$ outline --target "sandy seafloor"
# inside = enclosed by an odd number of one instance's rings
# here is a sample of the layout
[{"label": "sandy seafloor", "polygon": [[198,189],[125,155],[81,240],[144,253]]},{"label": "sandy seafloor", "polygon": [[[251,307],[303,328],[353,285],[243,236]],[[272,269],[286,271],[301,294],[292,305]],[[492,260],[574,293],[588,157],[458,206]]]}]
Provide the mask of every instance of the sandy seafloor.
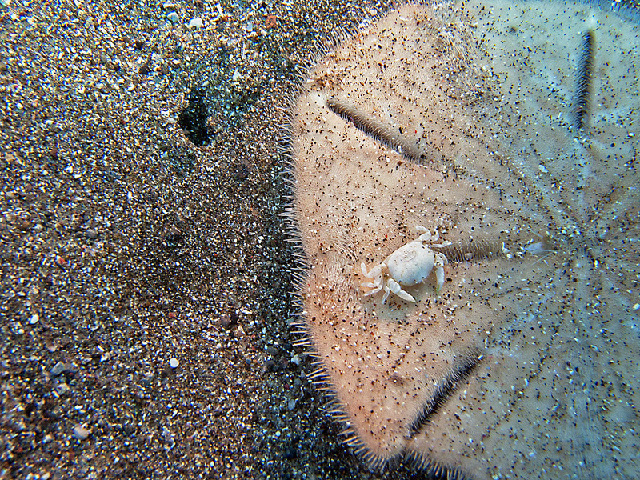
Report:
[{"label": "sandy seafloor", "polygon": [[[411,478],[403,468],[389,475],[373,475],[340,443],[339,428],[324,409],[324,396],[308,380],[314,367],[288,326],[299,310],[292,301],[293,271],[298,265],[283,216],[290,194],[283,175],[287,165],[286,120],[296,86],[321,42],[339,35],[385,10],[384,2],[272,1],[256,2],[34,1],[0,0],[0,179],[2,183],[0,233],[2,272],[0,291],[0,479],[127,478],[227,478],[320,479]],[[204,118],[203,111],[210,114],[199,131],[193,119]],[[192,124],[193,143],[180,125]],[[191,19],[201,19],[203,26],[188,27]]]}]

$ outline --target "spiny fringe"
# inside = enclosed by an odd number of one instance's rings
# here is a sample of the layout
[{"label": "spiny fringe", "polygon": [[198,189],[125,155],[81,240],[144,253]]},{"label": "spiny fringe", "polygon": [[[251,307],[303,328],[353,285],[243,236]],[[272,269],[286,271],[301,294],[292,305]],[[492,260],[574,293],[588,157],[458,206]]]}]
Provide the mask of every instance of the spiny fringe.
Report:
[{"label": "spiny fringe", "polygon": [[414,469],[422,471],[434,479],[449,480],[468,480],[468,477],[458,470],[443,466],[425,457],[416,451],[409,453],[406,457],[408,462]]},{"label": "spiny fringe", "polygon": [[455,389],[458,383],[468,377],[480,361],[481,357],[478,351],[470,351],[466,356],[459,361],[452,373],[446,376],[435,391],[431,399],[412,423],[409,428],[409,437],[414,436],[421,429],[446,401],[449,396]]},{"label": "spiny fringe", "polygon": [[592,81],[594,65],[595,39],[595,33],[593,29],[589,29],[583,34],[582,43],[582,50],[577,72],[577,81],[574,110],[574,127],[579,131],[588,125],[587,124],[591,101]]},{"label": "spiny fringe", "polygon": [[504,255],[502,251],[502,245],[501,243],[480,239],[475,239],[474,241],[466,244],[459,244],[455,243],[444,247],[433,246],[433,249],[444,254],[450,263],[465,262],[473,260],[492,258],[500,255]]},{"label": "spiny fringe", "polygon": [[420,163],[426,159],[426,155],[417,143],[408,141],[402,134],[380,122],[363,112],[355,105],[338,98],[326,98],[326,104],[329,109],[346,120],[351,122],[357,128],[377,141],[398,152],[404,156],[408,160]]}]

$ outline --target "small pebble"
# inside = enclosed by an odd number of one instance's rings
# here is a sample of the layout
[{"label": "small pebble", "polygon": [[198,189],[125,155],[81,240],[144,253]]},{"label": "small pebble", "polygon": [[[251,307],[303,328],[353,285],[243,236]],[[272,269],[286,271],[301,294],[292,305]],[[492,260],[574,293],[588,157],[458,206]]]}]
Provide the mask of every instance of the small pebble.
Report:
[{"label": "small pebble", "polygon": [[200,18],[195,18],[191,19],[188,25],[189,28],[202,28],[203,26],[203,20]]},{"label": "small pebble", "polygon": [[74,373],[75,369],[75,366],[70,361],[69,363],[57,362],[51,370],[51,374],[55,376],[57,376],[63,373]]},{"label": "small pebble", "polygon": [[63,381],[63,382],[58,383],[55,387],[56,390],[59,395],[63,395],[69,392],[70,392],[71,389],[67,383]]},{"label": "small pebble", "polygon": [[66,369],[66,365],[62,362],[57,362],[51,370],[51,374],[55,376],[62,374],[65,370]]},{"label": "small pebble", "polygon": [[169,363],[171,368],[175,369],[176,368],[179,366],[179,362],[178,359],[174,358],[171,358]]},{"label": "small pebble", "polygon": [[80,425],[76,425],[73,430],[73,433],[76,438],[80,440],[85,440],[90,435],[91,431],[87,429]]},{"label": "small pebble", "polygon": [[175,24],[179,22],[179,17],[177,13],[176,12],[172,12],[167,15],[168,20]]},{"label": "small pebble", "polygon": [[29,322],[32,326],[33,325],[37,323],[38,323],[39,319],[39,315],[36,313],[35,313],[30,317]]}]

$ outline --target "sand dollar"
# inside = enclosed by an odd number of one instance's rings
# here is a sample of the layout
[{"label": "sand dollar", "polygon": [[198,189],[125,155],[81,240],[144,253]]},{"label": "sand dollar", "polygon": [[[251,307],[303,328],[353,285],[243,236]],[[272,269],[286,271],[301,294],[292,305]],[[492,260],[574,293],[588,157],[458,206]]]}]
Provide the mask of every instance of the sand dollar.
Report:
[{"label": "sand dollar", "polygon": [[[294,215],[308,264],[300,286],[307,339],[321,366],[318,377],[334,397],[338,419],[345,423],[348,443],[372,466],[378,469],[403,456],[413,458],[420,469],[479,478],[569,477],[585,473],[631,477],[638,471],[637,365],[640,352],[638,309],[640,206],[637,171],[640,44],[638,24],[592,6],[571,3],[474,1],[432,7],[409,5],[391,13],[330,52],[310,72],[297,103],[293,119]],[[360,265],[374,266],[415,238],[417,225],[438,233],[441,245],[432,249],[447,256],[444,287],[436,293],[434,280],[405,288],[417,302],[407,302],[392,294],[384,305],[381,292],[367,297]]]}]

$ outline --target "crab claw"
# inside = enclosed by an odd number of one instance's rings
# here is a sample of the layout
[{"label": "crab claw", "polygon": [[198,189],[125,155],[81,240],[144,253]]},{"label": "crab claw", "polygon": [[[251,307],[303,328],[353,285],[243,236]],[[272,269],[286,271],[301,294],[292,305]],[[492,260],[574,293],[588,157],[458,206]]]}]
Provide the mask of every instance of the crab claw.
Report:
[{"label": "crab claw", "polygon": [[436,296],[440,291],[443,285],[445,280],[444,275],[444,270],[442,266],[438,266],[436,269],[437,285],[436,292]]},{"label": "crab claw", "polygon": [[415,299],[410,294],[403,290],[399,283],[392,279],[389,279],[385,288],[385,297],[383,297],[383,303],[385,303],[387,296],[388,298],[389,291],[393,293],[401,298],[406,301],[415,303]]}]

